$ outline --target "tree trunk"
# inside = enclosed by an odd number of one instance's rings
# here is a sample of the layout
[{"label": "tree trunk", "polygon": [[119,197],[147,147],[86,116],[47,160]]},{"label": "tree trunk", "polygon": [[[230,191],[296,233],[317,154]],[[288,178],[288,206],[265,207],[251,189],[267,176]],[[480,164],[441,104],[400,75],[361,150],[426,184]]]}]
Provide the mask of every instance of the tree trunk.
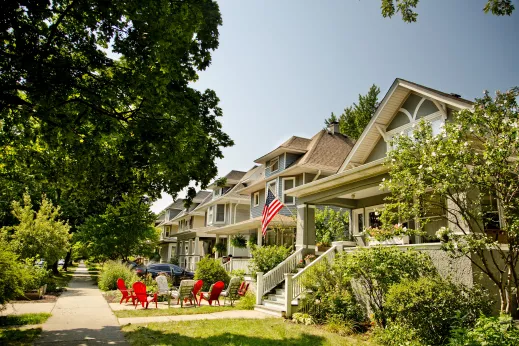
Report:
[{"label": "tree trunk", "polygon": [[58,261],[56,261],[52,266],[51,268],[54,275],[59,275],[58,265]]},{"label": "tree trunk", "polygon": [[71,256],[72,250],[70,249],[67,253],[65,259],[64,265],[63,266],[63,270],[66,271],[67,271],[69,263],[71,263]]}]

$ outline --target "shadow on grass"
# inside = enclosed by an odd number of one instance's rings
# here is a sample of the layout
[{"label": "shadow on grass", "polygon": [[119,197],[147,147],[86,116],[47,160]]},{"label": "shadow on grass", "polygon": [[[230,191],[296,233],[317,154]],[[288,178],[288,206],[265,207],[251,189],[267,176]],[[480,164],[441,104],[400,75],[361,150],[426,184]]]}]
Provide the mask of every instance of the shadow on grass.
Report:
[{"label": "shadow on grass", "polygon": [[119,326],[105,326],[99,329],[78,328],[74,329],[52,330],[46,330],[41,333],[41,337],[33,342],[34,345],[91,345],[95,344],[102,345],[128,345],[122,334]]},{"label": "shadow on grass", "polygon": [[16,329],[0,329],[0,345],[32,345],[33,343],[38,337],[41,333],[42,329],[40,328],[35,328],[31,329],[26,329],[22,330]]},{"label": "shadow on grass", "polygon": [[[132,345],[139,345],[162,344],[180,346],[211,345],[219,346],[226,345],[276,346],[277,345],[303,346],[307,345],[310,346],[322,345],[326,344],[326,339],[320,336],[302,333],[298,337],[278,339],[269,338],[269,331],[265,330],[264,336],[248,336],[226,332],[221,334],[204,337],[192,337],[173,332],[156,331],[145,327],[138,327],[136,330],[125,332],[125,337],[129,340]],[[223,319],[221,323],[226,323]]]}]

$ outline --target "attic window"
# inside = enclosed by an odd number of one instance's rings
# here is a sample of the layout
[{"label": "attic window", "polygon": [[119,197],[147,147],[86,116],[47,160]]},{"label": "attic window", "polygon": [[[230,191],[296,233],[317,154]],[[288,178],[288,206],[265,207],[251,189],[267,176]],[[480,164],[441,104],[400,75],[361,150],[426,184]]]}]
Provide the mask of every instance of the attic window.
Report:
[{"label": "attic window", "polygon": [[277,171],[279,168],[279,158],[277,157],[271,160],[270,161],[268,166],[270,167],[270,171],[273,172]]}]

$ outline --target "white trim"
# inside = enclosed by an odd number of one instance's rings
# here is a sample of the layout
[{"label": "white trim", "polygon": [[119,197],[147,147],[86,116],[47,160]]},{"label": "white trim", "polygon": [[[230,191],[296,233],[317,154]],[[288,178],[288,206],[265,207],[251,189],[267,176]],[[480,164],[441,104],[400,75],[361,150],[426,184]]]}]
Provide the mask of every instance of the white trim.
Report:
[{"label": "white trim", "polygon": [[446,120],[447,118],[447,112],[445,104],[441,103],[434,99],[432,100],[431,100],[439,110],[442,115],[443,119]]},{"label": "white trim", "polygon": [[282,200],[283,204],[288,205],[295,205],[296,197],[292,196],[291,197],[293,198],[293,202],[291,203],[286,203],[285,198],[285,191],[288,189],[285,189],[285,181],[289,180],[293,181],[293,186],[292,188],[296,187],[296,177],[288,177],[280,179],[282,180]]},{"label": "white trim", "polygon": [[387,142],[387,137],[385,129],[380,124],[376,123],[375,124],[376,129],[377,129],[384,140],[385,141]]},{"label": "white trim", "polygon": [[265,189],[265,203],[267,198],[269,185],[274,182],[275,184],[275,191],[273,191],[275,197],[278,197],[278,179],[276,178],[272,180],[266,182]]},{"label": "white trim", "polygon": [[364,218],[364,208],[358,208],[360,209],[356,209],[352,210],[352,218],[353,228],[352,230],[354,235],[360,234],[363,230],[360,229],[358,223],[358,215],[363,215],[363,227],[365,227]]},{"label": "white trim", "polygon": [[413,123],[413,119],[414,120],[412,115],[411,115],[409,111],[404,108],[400,108],[399,111],[400,112],[401,112],[408,116],[408,117],[411,123],[412,121]]},{"label": "white trim", "polygon": [[286,169],[287,167],[287,163],[286,156],[287,152],[285,152],[284,155],[284,165],[283,169]]},{"label": "white trim", "polygon": [[[214,222],[214,214],[213,205],[210,205],[207,212],[207,219],[206,223],[208,226],[213,224]],[[211,217],[208,216],[210,215]]]},{"label": "white trim", "polygon": [[423,97],[422,98],[419,102],[414,111],[413,116],[413,120],[416,120],[417,113],[424,101],[426,101],[426,99],[427,98]]},{"label": "white trim", "polygon": [[[253,197],[253,207],[255,207],[259,206],[260,202],[259,194],[259,190],[258,192],[254,192]],[[256,195],[257,197],[257,204],[256,201]]]},{"label": "white trim", "polygon": [[[271,174],[280,170],[279,157],[278,155],[277,157],[275,157],[270,160],[269,159],[269,163],[268,167],[270,168],[270,172]],[[272,169],[273,163],[272,165],[272,161],[277,161],[278,168],[275,170]]]},{"label": "white trim", "polygon": [[411,128],[415,125],[420,121],[422,120],[426,121],[430,123],[438,119],[442,118],[440,111],[433,113],[426,116],[415,121],[410,122],[399,127],[386,132],[387,137],[393,137],[394,135],[407,130]]}]

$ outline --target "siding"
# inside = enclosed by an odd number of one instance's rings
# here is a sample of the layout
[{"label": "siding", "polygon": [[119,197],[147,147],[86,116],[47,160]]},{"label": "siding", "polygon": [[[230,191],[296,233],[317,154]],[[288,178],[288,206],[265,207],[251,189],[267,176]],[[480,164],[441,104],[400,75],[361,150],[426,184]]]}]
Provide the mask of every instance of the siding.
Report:
[{"label": "siding", "polygon": [[[386,129],[386,131],[390,131],[397,128],[409,123],[410,121],[408,116],[402,112],[398,112],[389,125]],[[411,115],[413,114],[412,112]]]},{"label": "siding", "polygon": [[255,207],[254,208],[253,198],[255,191],[254,193],[251,194],[251,200],[250,217],[253,218],[257,217],[262,215],[263,208],[265,203],[265,189],[261,189],[261,190],[255,192],[258,192],[259,192],[259,205]]},{"label": "siding", "polygon": [[386,157],[387,145],[384,139],[380,138],[378,142],[368,157],[365,163],[367,163]]},{"label": "siding", "polygon": [[285,169],[291,166],[301,155],[297,154],[287,153],[286,156],[286,161],[284,166],[283,166]]},{"label": "siding", "polygon": [[419,119],[428,115],[435,113],[439,111],[432,101],[428,100],[425,100],[421,105],[416,115],[416,119]]},{"label": "siding", "polygon": [[409,96],[403,105],[402,108],[406,109],[411,115],[413,115],[416,108],[422,97],[419,96],[415,94],[410,94]]},{"label": "siding", "polygon": [[236,213],[236,223],[249,219],[250,215],[250,207],[248,206],[239,205],[237,208]]},{"label": "siding", "polygon": [[313,174],[307,173],[305,175],[305,184],[308,183],[312,182],[312,181],[315,177],[317,175]]},{"label": "siding", "polygon": [[279,163],[279,167],[277,171],[273,172],[271,172],[271,169],[270,164],[271,160],[270,160],[266,162],[265,173],[265,177],[267,178],[272,175],[278,173],[284,169],[285,165],[285,155],[280,155],[279,157],[278,155]]}]

